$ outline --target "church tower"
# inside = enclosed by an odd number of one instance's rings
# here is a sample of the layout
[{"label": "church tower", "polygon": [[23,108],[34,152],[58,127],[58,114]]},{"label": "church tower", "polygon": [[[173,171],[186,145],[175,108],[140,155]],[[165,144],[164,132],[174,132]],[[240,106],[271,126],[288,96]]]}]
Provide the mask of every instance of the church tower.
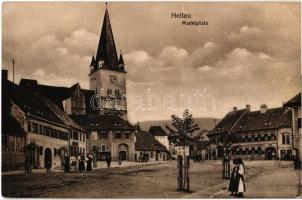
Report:
[{"label": "church tower", "polygon": [[123,114],[127,114],[126,89],[126,75],[125,66],[122,55],[121,53],[118,59],[118,57],[115,44],[110,21],[107,6],[106,8],[102,28],[97,51],[96,55],[93,55],[90,66],[90,90],[94,90],[96,94],[97,94],[101,97],[100,106],[101,113],[109,111],[116,110]]}]

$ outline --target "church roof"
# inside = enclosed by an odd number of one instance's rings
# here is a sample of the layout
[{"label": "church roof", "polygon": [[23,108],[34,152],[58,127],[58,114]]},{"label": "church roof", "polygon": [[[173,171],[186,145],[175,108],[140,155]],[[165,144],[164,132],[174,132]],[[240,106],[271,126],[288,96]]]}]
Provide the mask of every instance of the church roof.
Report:
[{"label": "church roof", "polygon": [[119,71],[118,62],[118,58],[115,44],[112,30],[109,16],[108,9],[106,8],[100,37],[96,56],[96,61],[95,66],[100,60],[104,61],[104,69],[107,69]]}]

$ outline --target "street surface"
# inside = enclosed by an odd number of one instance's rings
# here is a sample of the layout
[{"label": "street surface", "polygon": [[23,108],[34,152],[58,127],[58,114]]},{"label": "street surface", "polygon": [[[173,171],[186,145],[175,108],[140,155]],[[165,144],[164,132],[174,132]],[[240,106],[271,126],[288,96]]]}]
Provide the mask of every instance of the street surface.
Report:
[{"label": "street surface", "polygon": [[[221,179],[221,161],[206,161],[206,163],[197,163],[191,162],[190,177],[191,193],[185,193],[176,191],[176,182],[177,178],[175,161],[168,161],[170,162],[144,165],[131,165],[123,167],[97,169],[89,173],[68,173],[56,172],[48,174],[41,170],[32,174],[16,173],[2,173],[2,195],[6,197],[22,197],[57,198],[61,197],[76,198],[184,198],[229,197],[227,192],[228,180]],[[247,191],[244,197],[296,197],[297,193],[298,173],[293,169],[292,162],[284,161],[246,161],[246,181]]]}]

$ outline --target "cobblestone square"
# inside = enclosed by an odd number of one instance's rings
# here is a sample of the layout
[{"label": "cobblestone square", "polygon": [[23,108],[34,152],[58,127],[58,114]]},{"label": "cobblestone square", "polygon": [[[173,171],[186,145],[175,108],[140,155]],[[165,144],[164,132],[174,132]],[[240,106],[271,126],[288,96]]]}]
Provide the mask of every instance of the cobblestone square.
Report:
[{"label": "cobblestone square", "polygon": [[[210,161],[203,163],[197,163],[191,162],[190,174],[191,182],[191,193],[185,193],[176,191],[176,161],[171,161],[162,163],[139,165],[128,165],[130,166],[97,169],[90,173],[71,173],[55,172],[47,174],[43,171],[35,172],[31,174],[15,173],[7,174],[3,173],[2,178],[2,195],[6,197],[21,197],[70,198],[197,198],[220,197],[229,197],[227,192],[228,180],[221,179],[221,161]],[[268,198],[273,197],[277,198],[286,197],[291,197],[293,198],[297,196],[297,187],[298,179],[296,171],[293,169],[292,162],[284,161],[246,161],[246,181],[247,191],[244,197],[263,197]]]}]

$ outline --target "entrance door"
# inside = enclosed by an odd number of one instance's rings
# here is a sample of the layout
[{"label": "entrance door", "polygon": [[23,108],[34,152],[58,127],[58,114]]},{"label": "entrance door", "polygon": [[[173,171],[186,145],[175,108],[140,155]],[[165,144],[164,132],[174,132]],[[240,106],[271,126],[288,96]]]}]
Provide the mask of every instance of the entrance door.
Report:
[{"label": "entrance door", "polygon": [[273,147],[268,147],[266,150],[266,158],[267,160],[271,160],[276,158],[276,149]]},{"label": "entrance door", "polygon": [[45,165],[46,167],[47,163],[52,163],[52,153],[50,149],[48,148],[45,149],[45,155],[44,153],[45,157],[44,162],[44,167]]},{"label": "entrance door", "polygon": [[129,152],[128,145],[124,144],[120,144],[118,147],[118,155],[119,159],[124,160],[128,160],[128,154]]},{"label": "entrance door", "polygon": [[127,160],[127,152],[125,151],[120,151],[119,154],[119,158],[122,160]]}]

